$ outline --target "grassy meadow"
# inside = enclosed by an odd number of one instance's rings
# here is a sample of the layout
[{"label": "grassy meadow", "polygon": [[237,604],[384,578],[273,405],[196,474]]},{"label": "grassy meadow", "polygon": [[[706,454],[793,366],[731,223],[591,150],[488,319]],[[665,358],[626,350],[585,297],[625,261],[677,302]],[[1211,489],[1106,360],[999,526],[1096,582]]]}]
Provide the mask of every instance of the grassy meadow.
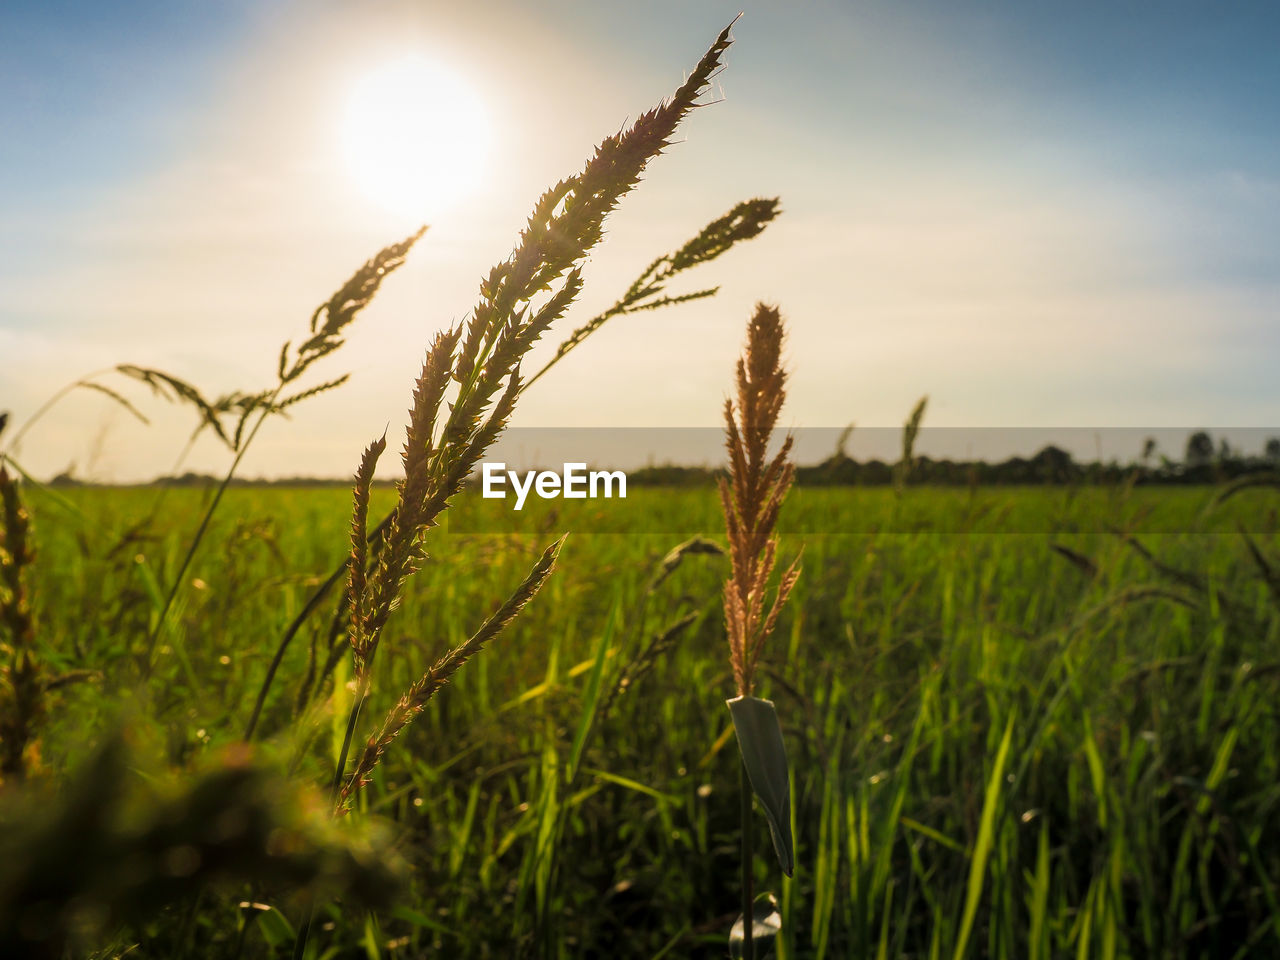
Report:
[{"label": "grassy meadow", "polygon": [[[1280,703],[1280,591],[1263,569],[1280,551],[1273,490],[1245,490],[1218,504],[1213,488],[1039,488],[952,490],[908,487],[900,499],[890,488],[794,489],[780,522],[784,560],[803,546],[803,573],[764,656],[758,691],[778,703],[791,761],[797,870],[788,882],[769,858],[756,858],[757,887],[778,893],[784,921],[779,953],[788,957],[1269,956],[1280,944],[1277,707]],[[319,909],[316,947],[337,955],[720,957],[737,902],[738,761],[724,700],[732,694],[720,593],[728,570],[725,556],[689,551],[663,576],[663,558],[689,537],[723,538],[713,489],[635,489],[625,502],[606,504],[610,533],[570,532],[556,571],[519,620],[441,690],[377,768],[358,805],[384,823],[410,878],[388,910]],[[42,653],[61,670],[92,669],[91,680],[67,686],[40,742],[45,760],[64,767],[122,720],[147,733],[169,764],[187,764],[241,738],[271,654],[310,592],[347,550],[350,493],[328,488],[232,488],[193,563],[162,643],[149,658],[144,642],[211,491],[87,488],[30,494],[37,548],[31,583]],[[465,637],[560,532],[581,527],[549,501],[531,501],[524,511],[475,515],[496,505],[466,493],[427,541],[429,558],[404,594],[377,665],[370,709],[380,715],[428,664]],[[312,618],[289,646],[259,723],[258,741],[319,783],[331,776],[350,694],[348,657],[329,658],[329,615]],[[287,955],[297,904],[263,889],[206,891],[181,923],[154,921],[134,956]],[[290,732],[304,703],[316,704],[312,737],[300,745]],[[390,506],[392,491],[374,488],[371,515]],[[580,743],[584,710],[595,714],[591,737]]]}]

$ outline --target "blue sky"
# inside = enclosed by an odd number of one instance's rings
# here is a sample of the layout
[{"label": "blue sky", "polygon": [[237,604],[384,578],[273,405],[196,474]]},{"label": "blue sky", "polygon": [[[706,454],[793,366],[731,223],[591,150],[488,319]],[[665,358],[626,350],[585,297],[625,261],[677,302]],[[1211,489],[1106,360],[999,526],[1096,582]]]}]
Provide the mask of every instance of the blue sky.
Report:
[{"label": "blue sky", "polygon": [[[689,280],[722,283],[720,298],[610,325],[528,394],[516,419],[519,426],[713,426],[748,310],[757,298],[778,302],[791,323],[791,423],[801,427],[899,424],[919,394],[931,394],[930,422],[942,427],[1271,427],[1278,418],[1280,133],[1275,120],[1277,10],[1269,5],[929,3],[747,4],[712,108],[698,112],[619,214],[590,268],[580,319],[609,302],[644,264],[747,195],[780,195],[786,214],[765,235]],[[225,3],[7,4],[0,14],[0,130],[0,404],[19,422],[65,382],[118,361],[162,366],[212,392],[268,384],[279,345],[361,260],[414,225],[412,214],[371,208],[341,164],[340,104],[345,90],[387,58],[415,52],[445,63],[487,104],[494,133],[484,187],[439,215],[408,266],[393,278],[326,372],[354,374],[349,387],[272,426],[246,462],[247,473],[348,473],[370,436],[402,420],[417,359],[433,331],[466,313],[482,271],[506,253],[537,191],[580,164],[596,140],[672,90],[739,3],[374,3]],[[28,435],[21,457],[37,475],[75,465],[100,479],[133,480],[167,469],[184,436],[186,419],[110,378],[156,417],[145,429],[92,393],[69,398]],[[201,443],[188,461],[194,469],[219,469],[226,454]]]}]

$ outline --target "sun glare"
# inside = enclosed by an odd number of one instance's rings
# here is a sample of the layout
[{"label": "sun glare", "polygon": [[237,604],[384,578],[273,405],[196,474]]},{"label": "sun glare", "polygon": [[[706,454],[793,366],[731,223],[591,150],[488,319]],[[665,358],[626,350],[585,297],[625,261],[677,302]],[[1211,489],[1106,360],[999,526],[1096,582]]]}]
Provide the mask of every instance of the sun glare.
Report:
[{"label": "sun glare", "polygon": [[347,164],[355,183],[368,199],[393,212],[423,219],[435,216],[474,190],[480,183],[492,133],[484,105],[474,90],[461,78],[441,64],[417,54],[384,63],[358,80],[347,99],[342,137]]}]

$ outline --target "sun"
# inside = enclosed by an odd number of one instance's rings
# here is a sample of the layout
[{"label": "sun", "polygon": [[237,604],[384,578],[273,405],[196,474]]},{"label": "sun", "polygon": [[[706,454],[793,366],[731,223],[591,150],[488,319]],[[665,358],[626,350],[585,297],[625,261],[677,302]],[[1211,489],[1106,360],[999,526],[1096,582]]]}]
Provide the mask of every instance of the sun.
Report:
[{"label": "sun", "polygon": [[343,121],[342,142],[348,169],[357,187],[369,200],[393,212],[419,219],[434,217],[476,189],[481,181],[492,134],[484,103],[472,87],[445,65],[417,53],[386,62],[359,78],[348,94]]}]

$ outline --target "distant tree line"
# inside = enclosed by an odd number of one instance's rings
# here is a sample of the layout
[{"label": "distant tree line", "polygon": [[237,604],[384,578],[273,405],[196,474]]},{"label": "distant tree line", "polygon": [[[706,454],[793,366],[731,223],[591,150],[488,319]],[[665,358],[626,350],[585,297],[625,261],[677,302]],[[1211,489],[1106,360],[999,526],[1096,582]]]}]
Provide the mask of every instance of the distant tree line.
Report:
[{"label": "distant tree line", "polygon": [[[1270,438],[1262,455],[1247,455],[1230,447],[1225,440],[1215,447],[1208,433],[1201,431],[1189,437],[1185,457],[1181,462],[1159,455],[1152,440],[1148,440],[1138,462],[1079,462],[1059,447],[1048,445],[1029,458],[1015,456],[999,462],[951,460],[918,456],[911,461],[907,483],[917,484],[950,485],[997,485],[1118,483],[1132,480],[1142,484],[1201,484],[1222,482],[1247,474],[1280,470],[1280,438]],[[876,460],[859,462],[839,452],[819,465],[798,468],[797,481],[809,485],[893,485],[899,465]]]},{"label": "distant tree line", "polygon": [[[940,459],[911,455],[909,460],[890,462],[877,459],[857,461],[843,450],[849,433],[843,434],[836,453],[819,464],[797,467],[796,482],[808,486],[883,486],[913,484],[960,486],[977,485],[1107,484],[1133,481],[1140,484],[1209,484],[1231,480],[1247,474],[1280,471],[1280,436],[1268,439],[1261,453],[1249,454],[1232,447],[1224,437],[1215,443],[1208,431],[1197,431],[1189,436],[1180,462],[1160,453],[1154,439],[1148,437],[1137,461],[1079,462],[1059,447],[1047,445],[1030,458],[1014,457],[998,462]],[[712,484],[721,471],[715,468],[669,465],[653,465],[628,472],[628,483],[639,486],[690,486]],[[233,479],[232,486],[350,486],[349,478],[288,477],[272,479]],[[159,477],[152,484],[178,487],[217,485],[219,478],[189,471],[181,476]],[[68,470],[50,482],[61,486],[81,484]],[[392,481],[377,481],[380,486]]]},{"label": "distant tree line", "polygon": [[[1209,484],[1231,480],[1247,474],[1280,470],[1280,437],[1269,438],[1261,454],[1247,454],[1230,446],[1224,438],[1216,444],[1208,432],[1198,431],[1189,436],[1181,462],[1160,454],[1154,438],[1147,438],[1138,461],[1079,462],[1063,449],[1049,444],[1029,458],[1015,456],[1002,461],[933,459],[927,456],[911,456],[910,461],[856,460],[844,453],[845,433],[836,453],[819,464],[797,467],[796,483],[811,486],[888,486],[902,483],[957,486],[972,485],[1111,484],[1132,481],[1141,484]],[[713,469],[658,465],[627,473],[629,482],[638,485],[676,485],[708,483],[719,473]]]}]

